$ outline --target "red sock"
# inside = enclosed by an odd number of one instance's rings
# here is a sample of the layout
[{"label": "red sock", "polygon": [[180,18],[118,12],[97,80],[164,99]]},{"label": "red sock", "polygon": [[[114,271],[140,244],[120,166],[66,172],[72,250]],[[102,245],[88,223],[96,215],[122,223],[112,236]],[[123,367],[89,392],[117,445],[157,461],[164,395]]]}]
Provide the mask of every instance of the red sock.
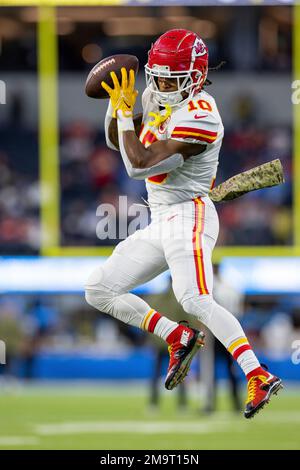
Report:
[{"label": "red sock", "polygon": [[270,375],[266,370],[261,367],[258,367],[247,374],[246,377],[248,381],[253,377],[255,376],[262,375],[266,377],[268,377]]}]

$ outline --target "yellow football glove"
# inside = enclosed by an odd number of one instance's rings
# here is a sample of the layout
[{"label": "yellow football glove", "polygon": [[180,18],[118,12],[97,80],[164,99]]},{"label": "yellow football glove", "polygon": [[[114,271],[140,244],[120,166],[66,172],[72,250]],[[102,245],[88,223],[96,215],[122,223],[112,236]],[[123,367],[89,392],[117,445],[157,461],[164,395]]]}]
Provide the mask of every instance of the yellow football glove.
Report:
[{"label": "yellow football glove", "polygon": [[166,112],[165,115],[161,115],[160,111],[159,113],[149,112],[148,115],[149,117],[153,117],[154,118],[153,120],[149,122],[149,126],[153,126],[158,127],[170,117],[172,112],[171,106],[168,104],[166,104],[165,107]]},{"label": "yellow football glove", "polygon": [[112,106],[114,111],[113,116],[115,119],[117,116],[117,111],[120,110],[122,111],[124,117],[133,117],[133,110],[138,92],[138,91],[134,89],[135,81],[135,77],[134,70],[131,69],[129,73],[129,81],[127,71],[123,66],[121,69],[121,75],[122,77],[121,86],[115,72],[110,73],[114,86],[112,89],[108,84],[103,81],[101,83],[102,86],[106,91],[110,97]]}]

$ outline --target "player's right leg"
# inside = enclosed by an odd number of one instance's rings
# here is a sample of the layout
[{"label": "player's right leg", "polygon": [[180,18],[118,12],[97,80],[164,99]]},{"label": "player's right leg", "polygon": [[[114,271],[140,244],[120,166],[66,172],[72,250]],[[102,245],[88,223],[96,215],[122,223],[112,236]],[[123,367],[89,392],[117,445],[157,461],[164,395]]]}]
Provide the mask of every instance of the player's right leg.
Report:
[{"label": "player's right leg", "polygon": [[180,338],[191,331],[184,325],[179,325],[175,322],[170,320],[153,309],[141,298],[129,292],[136,287],[150,280],[166,270],[167,266],[160,242],[159,236],[153,236],[151,225],[144,229],[136,232],[118,245],[111,256],[91,274],[86,285],[86,299],[89,304],[102,312],[106,313],[123,322],[157,335],[170,344],[170,337],[173,345],[175,339],[180,345]]},{"label": "player's right leg", "polygon": [[[213,274],[211,258],[218,232],[218,218],[212,202],[205,198],[198,198],[192,203],[186,203],[171,209],[176,213],[176,237],[165,238],[164,249],[167,262],[170,268],[175,296],[186,312],[194,316],[211,330],[213,334],[226,348],[238,363],[245,374],[248,382],[248,396],[245,411],[245,417],[249,418],[259,411],[282,386],[280,379],[266,371],[261,365],[250,345],[240,323],[231,313],[216,302],[213,297]],[[186,374],[187,368],[175,378],[175,384],[181,381]]]}]

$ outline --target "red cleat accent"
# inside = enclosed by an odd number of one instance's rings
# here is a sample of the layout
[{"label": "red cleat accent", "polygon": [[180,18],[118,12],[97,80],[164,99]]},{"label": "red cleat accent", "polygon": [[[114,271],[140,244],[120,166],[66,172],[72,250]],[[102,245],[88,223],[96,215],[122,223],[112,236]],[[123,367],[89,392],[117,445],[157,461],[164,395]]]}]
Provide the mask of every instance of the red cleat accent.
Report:
[{"label": "red cleat accent", "polygon": [[194,356],[200,348],[204,346],[204,340],[205,336],[203,332],[179,324],[178,327],[171,333],[167,339],[169,344],[168,351],[169,349],[170,359],[165,384],[166,389],[171,390],[184,380],[189,371],[191,362]]}]

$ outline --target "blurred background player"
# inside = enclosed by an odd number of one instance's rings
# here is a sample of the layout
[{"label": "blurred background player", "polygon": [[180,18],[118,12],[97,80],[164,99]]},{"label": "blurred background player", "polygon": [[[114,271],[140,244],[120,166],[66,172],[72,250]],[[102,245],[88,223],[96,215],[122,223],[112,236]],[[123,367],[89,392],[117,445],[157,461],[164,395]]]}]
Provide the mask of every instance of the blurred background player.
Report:
[{"label": "blurred background player", "polygon": [[[192,358],[204,343],[204,333],[176,323],[152,309],[145,301],[128,292],[138,285],[152,278],[169,267],[171,273],[174,293],[186,312],[195,316],[212,331],[240,365],[248,380],[248,394],[244,416],[250,418],[269,401],[270,397],[281,388],[281,380],[262,368],[249,343],[241,326],[235,317],[215,302],[212,295],[213,279],[211,255],[217,239],[219,227],[217,213],[207,194],[215,178],[223,135],[223,125],[214,100],[203,88],[207,80],[208,66],[208,51],[202,39],[192,32],[185,30],[171,30],[161,36],[152,47],[145,67],[147,86],[142,98],[143,110],[142,124],[136,135],[133,119],[133,113],[137,92],[134,87],[134,72],[122,69],[122,84],[118,82],[116,75],[112,73],[114,89],[102,82],[110,97],[105,126],[108,146],[119,149],[128,174],[135,179],[147,179],[148,200],[152,217],[151,224],[143,230],[139,230],[118,245],[109,259],[90,276],[86,288],[86,298],[88,303],[120,320],[153,333],[165,340],[169,346],[170,360],[165,385],[170,390],[183,381],[188,372]],[[117,122],[118,140],[115,132]]]}]

